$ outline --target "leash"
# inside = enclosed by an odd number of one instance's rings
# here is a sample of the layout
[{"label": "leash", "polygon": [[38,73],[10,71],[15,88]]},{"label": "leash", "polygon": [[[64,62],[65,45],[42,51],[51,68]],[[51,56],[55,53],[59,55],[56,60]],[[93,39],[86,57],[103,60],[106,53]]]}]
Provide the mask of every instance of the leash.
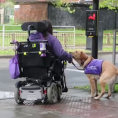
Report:
[{"label": "leash", "polygon": [[85,69],[81,69],[76,66],[72,60],[72,64],[79,70],[83,70]]}]

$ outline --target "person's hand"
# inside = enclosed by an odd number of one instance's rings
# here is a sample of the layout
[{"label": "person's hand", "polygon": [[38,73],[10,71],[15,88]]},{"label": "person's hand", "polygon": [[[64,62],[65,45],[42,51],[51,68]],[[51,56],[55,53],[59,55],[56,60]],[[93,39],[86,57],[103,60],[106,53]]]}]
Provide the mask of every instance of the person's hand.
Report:
[{"label": "person's hand", "polygon": [[72,56],[69,51],[70,56],[70,60],[69,58],[68,63],[72,63]]}]

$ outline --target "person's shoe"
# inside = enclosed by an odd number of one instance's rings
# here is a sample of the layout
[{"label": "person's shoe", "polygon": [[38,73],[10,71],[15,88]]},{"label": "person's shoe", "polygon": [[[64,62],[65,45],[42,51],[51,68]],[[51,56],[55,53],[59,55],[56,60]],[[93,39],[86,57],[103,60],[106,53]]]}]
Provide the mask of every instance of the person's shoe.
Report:
[{"label": "person's shoe", "polygon": [[61,91],[64,92],[68,92],[68,88],[66,87]]}]

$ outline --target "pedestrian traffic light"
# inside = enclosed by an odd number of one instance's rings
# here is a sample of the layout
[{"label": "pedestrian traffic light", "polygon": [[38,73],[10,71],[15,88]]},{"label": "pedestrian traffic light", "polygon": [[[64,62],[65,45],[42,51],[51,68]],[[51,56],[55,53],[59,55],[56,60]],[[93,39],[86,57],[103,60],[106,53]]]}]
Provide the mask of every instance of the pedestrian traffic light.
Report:
[{"label": "pedestrian traffic light", "polygon": [[86,35],[89,36],[96,36],[97,34],[97,10],[87,10],[86,13]]}]

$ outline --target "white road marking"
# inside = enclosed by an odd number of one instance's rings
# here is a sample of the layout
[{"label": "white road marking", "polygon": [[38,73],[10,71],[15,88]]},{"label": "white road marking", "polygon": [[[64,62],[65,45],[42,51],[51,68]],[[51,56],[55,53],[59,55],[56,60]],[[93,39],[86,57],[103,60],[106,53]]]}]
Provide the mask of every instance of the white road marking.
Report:
[{"label": "white road marking", "polygon": [[77,72],[84,73],[84,70],[70,69],[68,68],[64,70],[71,71]]},{"label": "white road marking", "polygon": [[0,91],[0,99],[1,99],[14,98],[14,92],[12,92]]}]

